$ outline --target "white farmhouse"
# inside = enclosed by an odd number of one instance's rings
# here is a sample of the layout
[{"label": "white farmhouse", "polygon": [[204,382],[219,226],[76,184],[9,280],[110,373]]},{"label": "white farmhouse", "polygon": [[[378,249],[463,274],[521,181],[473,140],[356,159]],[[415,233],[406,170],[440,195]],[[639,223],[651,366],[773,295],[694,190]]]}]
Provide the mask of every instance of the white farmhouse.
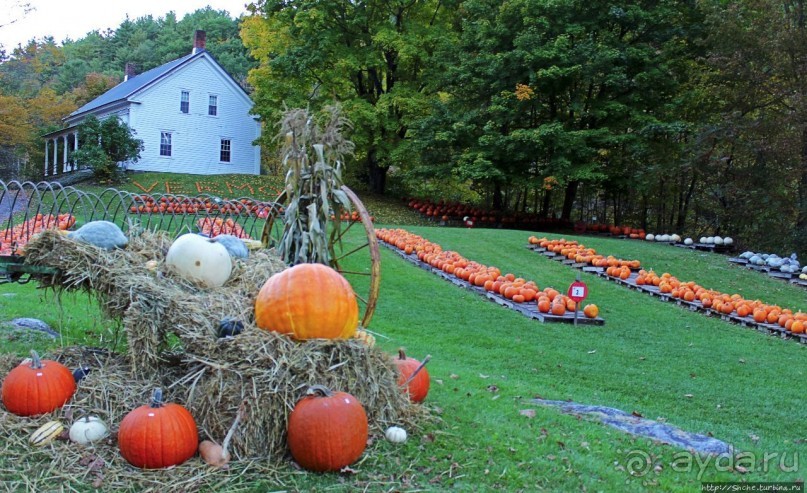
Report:
[{"label": "white farmhouse", "polygon": [[135,138],[143,140],[144,148],[137,163],[121,163],[127,170],[203,174],[227,173],[260,174],[260,148],[252,143],[260,136],[260,124],[256,116],[250,114],[253,103],[248,95],[205,49],[205,31],[196,31],[193,51],[188,55],[135,76],[128,65],[124,81],[64,118],[66,128],[46,135],[44,176],[49,177],[70,172],[82,164],[69,164],[69,156],[78,148],[77,127],[86,116],[94,115],[101,119],[116,115],[131,128]]}]

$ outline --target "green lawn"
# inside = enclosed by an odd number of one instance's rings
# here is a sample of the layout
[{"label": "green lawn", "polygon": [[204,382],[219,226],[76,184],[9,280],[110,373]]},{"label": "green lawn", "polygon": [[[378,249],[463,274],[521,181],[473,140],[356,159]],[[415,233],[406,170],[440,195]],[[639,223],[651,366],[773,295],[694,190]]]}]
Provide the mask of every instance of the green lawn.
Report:
[{"label": "green lawn", "polygon": [[[235,485],[303,491],[393,490],[546,491],[700,491],[700,481],[796,481],[805,478],[799,464],[807,450],[803,388],[807,346],[704,316],[594,276],[582,276],[589,287],[589,300],[599,305],[606,325],[598,327],[539,323],[457,287],[400,259],[396,254],[382,248],[382,282],[378,307],[370,329],[377,333],[380,346],[392,353],[402,346],[418,360],[430,353],[431,391],[426,401],[435,419],[410,432],[409,442],[396,446],[379,439],[370,447],[351,475],[301,473],[288,466],[275,482],[263,483],[242,466],[218,473]],[[737,294],[807,311],[807,291],[730,264],[722,256],[644,242],[569,235],[607,255],[641,260],[644,266],[729,293]],[[527,237],[538,232],[412,226],[407,229],[469,258],[564,291],[578,272],[526,249]],[[685,452],[530,403],[539,397],[615,407],[730,442],[743,456],[742,462],[693,457]],[[66,296],[55,309],[49,294],[30,286],[3,285],[0,294],[0,311],[3,321],[18,316],[40,317],[61,331],[64,339],[50,344],[110,345],[115,333],[115,323],[101,319],[98,309],[83,296]],[[25,353],[28,341],[2,340],[6,352]],[[20,474],[0,456],[0,479],[9,480]],[[633,471],[638,459],[649,467]]]}]

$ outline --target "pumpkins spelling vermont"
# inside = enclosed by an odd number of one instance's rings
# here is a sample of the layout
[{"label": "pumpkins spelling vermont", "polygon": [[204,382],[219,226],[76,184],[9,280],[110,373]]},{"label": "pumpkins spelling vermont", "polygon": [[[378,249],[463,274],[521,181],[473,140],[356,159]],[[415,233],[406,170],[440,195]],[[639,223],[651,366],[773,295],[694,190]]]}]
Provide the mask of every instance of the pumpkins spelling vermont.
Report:
[{"label": "pumpkins spelling vermont", "polygon": [[357,329],[359,312],[355,294],[350,284],[342,275],[332,268],[323,264],[306,263],[296,265],[270,277],[259,291],[255,304],[255,322],[259,328],[288,335],[298,340],[304,340],[317,338],[334,339],[345,339],[353,337]]}]

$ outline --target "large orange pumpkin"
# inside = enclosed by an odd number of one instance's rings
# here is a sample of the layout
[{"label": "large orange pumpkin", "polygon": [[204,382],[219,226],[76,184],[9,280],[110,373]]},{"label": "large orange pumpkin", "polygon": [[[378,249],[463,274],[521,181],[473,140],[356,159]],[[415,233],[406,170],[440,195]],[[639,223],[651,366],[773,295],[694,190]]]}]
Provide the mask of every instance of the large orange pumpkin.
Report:
[{"label": "large orange pumpkin", "polygon": [[11,370],[3,381],[2,386],[2,401],[8,411],[20,416],[29,416],[45,414],[63,406],[73,395],[76,390],[75,380],[70,370],[60,363],[52,360],[40,360],[36,351],[31,351],[32,360],[31,364],[22,364]]},{"label": "large orange pumpkin", "polygon": [[287,434],[289,449],[295,461],[303,468],[318,472],[337,471],[357,460],[365,450],[368,437],[368,423],[365,411],[361,403],[353,396],[344,392],[333,392],[324,386],[316,385],[308,389],[306,396],[297,403],[289,416]]},{"label": "large orange pumpkin", "polygon": [[299,264],[274,275],[268,279],[259,292],[255,304],[255,321],[259,328],[286,334],[300,340],[316,338],[339,339],[352,338],[358,326],[358,306],[355,294],[351,286],[343,276],[330,267],[320,264]]},{"label": "large orange pumpkin", "polygon": [[120,423],[118,435],[118,442],[121,454],[128,462],[137,467],[150,469],[167,467],[183,463],[195,454],[198,447],[198,434],[195,421],[189,411],[179,404],[171,403],[163,404],[161,388],[154,390],[151,404],[138,407],[127,414]]}]

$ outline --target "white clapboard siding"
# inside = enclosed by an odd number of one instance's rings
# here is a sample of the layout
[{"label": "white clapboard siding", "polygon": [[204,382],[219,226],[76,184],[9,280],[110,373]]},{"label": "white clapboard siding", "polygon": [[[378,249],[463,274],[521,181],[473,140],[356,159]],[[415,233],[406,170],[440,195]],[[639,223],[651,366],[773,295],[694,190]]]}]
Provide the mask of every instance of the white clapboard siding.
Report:
[{"label": "white clapboard siding", "polygon": [[[260,147],[252,144],[260,137],[260,122],[250,112],[254,104],[247,94],[205,50],[200,50],[124,81],[64,118],[67,128],[48,134],[45,138],[57,138],[73,130],[90,114],[102,119],[115,115],[130,126],[135,137],[143,141],[144,147],[137,162],[124,163],[128,170],[200,174],[220,174],[225,173],[260,174]],[[172,136],[172,156],[160,156],[161,132],[170,132]],[[221,162],[220,157],[221,139],[230,139],[230,162]],[[180,108],[182,90],[190,93],[189,113],[183,113]],[[217,95],[217,112],[215,116],[207,115],[210,95]]]},{"label": "white clapboard siding", "polygon": [[[253,103],[222,69],[205,53],[130,98],[129,124],[138,139],[143,140],[144,148],[138,161],[126,164],[129,170],[205,174],[235,173],[246,174],[260,174],[260,150],[251,143],[259,136],[260,125],[250,112]],[[163,131],[172,132],[172,156],[160,156],[160,136]],[[221,138],[231,139],[231,159],[229,163],[220,161]],[[190,95],[189,113],[180,112],[181,91],[188,91]],[[218,100],[217,116],[208,115],[209,95],[216,95]]]}]

